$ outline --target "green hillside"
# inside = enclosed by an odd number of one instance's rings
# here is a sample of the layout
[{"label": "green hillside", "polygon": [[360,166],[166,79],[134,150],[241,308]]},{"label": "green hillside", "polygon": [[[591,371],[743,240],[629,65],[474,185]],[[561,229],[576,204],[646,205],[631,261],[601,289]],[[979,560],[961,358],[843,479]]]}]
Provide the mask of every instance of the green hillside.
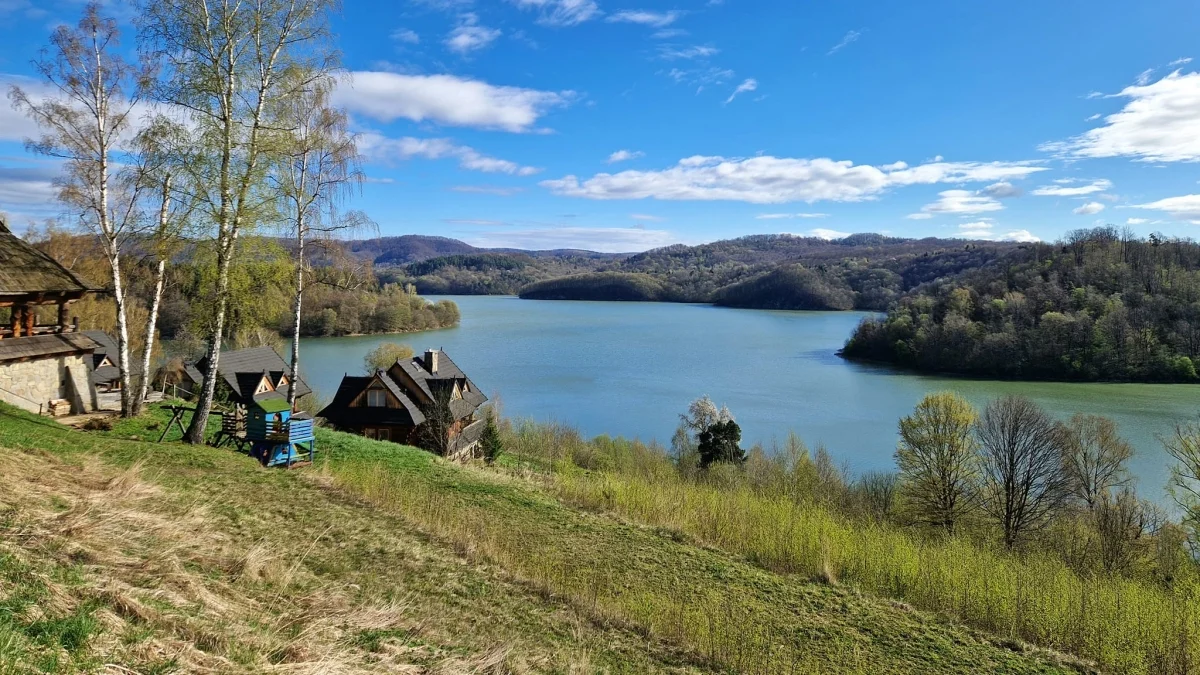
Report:
[{"label": "green hillside", "polygon": [[107,432],[80,432],[4,407],[0,418],[0,672],[371,672],[1063,672],[1064,659],[955,625],[947,620],[838,586],[766,571],[738,557],[691,542],[686,536],[567,506],[522,472],[456,466],[417,450],[321,430],[319,465],[291,471],[268,470],[229,450],[150,442],[167,419],[160,411]]}]

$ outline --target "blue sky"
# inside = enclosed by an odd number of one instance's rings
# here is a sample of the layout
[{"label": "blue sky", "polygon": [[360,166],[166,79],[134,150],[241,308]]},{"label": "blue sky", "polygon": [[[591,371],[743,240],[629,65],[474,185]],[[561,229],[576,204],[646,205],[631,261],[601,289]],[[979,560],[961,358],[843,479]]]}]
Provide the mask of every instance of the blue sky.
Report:
[{"label": "blue sky", "polygon": [[[539,0],[417,0],[406,2],[347,1],[335,24],[348,73],[336,94],[358,130],[369,181],[352,204],[375,218],[382,234],[437,234],[487,246],[635,251],[673,243],[696,243],[755,233],[787,232],[830,237],[867,230],[895,235],[1053,240],[1073,228],[1109,223],[1190,238],[1200,233],[1200,61],[1191,62],[1200,28],[1200,7],[1185,1],[931,2],[858,1],[854,2]],[[25,155],[19,139],[30,133],[27,122],[0,104],[0,207],[18,222],[53,214],[52,164]],[[0,82],[21,82],[55,22],[78,20],[78,0],[0,0]]]}]

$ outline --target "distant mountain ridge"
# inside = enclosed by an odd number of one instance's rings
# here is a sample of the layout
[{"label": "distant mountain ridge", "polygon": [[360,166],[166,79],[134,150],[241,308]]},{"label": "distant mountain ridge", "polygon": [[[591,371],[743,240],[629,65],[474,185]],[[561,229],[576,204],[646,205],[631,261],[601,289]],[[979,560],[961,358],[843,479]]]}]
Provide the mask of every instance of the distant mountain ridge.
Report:
[{"label": "distant mountain ridge", "polygon": [[862,232],[834,240],[783,234],[752,235],[693,246],[677,244],[632,254],[609,254],[576,250],[534,251],[477,248],[453,239],[413,235],[352,242],[350,248],[365,257],[370,256],[390,281],[414,284],[420,294],[516,294],[528,299],[562,299],[709,302],[730,306],[781,309],[886,309],[900,294],[922,283],[985,265],[1024,244],[935,238],[907,239]]},{"label": "distant mountain ridge", "polygon": [[403,235],[346,241],[348,250],[361,257],[372,259],[377,266],[402,265],[444,256],[492,253],[525,255],[531,257],[573,257],[604,260],[629,256],[633,253],[616,254],[574,249],[528,250],[509,248],[479,248],[453,238],[428,235]]}]

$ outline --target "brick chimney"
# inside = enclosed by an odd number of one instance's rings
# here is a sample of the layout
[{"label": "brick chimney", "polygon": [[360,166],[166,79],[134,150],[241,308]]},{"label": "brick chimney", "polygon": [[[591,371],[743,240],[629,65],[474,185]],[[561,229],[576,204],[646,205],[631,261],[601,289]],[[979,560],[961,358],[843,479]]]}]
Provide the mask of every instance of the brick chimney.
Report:
[{"label": "brick chimney", "polygon": [[428,349],[425,353],[424,359],[427,370],[432,374],[436,374],[438,370],[438,361],[439,351],[434,349]]}]

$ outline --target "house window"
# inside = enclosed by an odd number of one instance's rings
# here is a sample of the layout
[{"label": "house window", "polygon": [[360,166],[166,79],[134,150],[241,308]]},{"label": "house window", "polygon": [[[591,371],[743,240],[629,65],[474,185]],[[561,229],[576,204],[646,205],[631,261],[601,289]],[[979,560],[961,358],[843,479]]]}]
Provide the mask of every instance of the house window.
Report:
[{"label": "house window", "polygon": [[390,441],[390,430],[385,428],[377,429],[377,439],[383,441]]},{"label": "house window", "polygon": [[368,407],[386,407],[386,395],[384,391],[371,389],[367,393],[367,403]]}]

